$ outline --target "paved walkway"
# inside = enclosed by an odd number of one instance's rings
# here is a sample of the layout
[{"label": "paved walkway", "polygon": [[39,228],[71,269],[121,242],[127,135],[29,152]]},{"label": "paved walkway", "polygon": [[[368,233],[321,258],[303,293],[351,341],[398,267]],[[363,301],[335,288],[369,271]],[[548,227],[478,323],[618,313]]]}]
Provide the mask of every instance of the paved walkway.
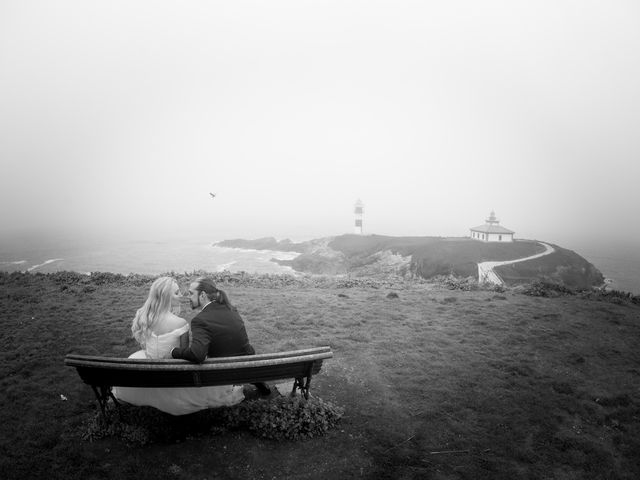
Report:
[{"label": "paved walkway", "polygon": [[543,242],[537,242],[545,247],[545,251],[535,255],[514,260],[504,261],[494,261],[478,263],[478,279],[479,283],[491,283],[503,286],[504,282],[500,277],[493,269],[495,267],[530,260],[547,255],[555,251],[553,247]]}]

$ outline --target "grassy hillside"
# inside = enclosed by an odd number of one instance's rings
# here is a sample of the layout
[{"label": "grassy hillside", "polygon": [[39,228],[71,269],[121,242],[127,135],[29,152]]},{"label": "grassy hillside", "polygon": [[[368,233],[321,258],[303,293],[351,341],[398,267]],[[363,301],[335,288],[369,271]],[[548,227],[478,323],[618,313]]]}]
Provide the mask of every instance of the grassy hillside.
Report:
[{"label": "grassy hillside", "polygon": [[574,288],[581,289],[587,289],[593,286],[600,286],[604,281],[604,277],[592,264],[574,252],[553,244],[555,252],[533,260],[498,267],[494,269],[508,285],[528,283],[534,278],[542,278]]},{"label": "grassy hillside", "polygon": [[[438,284],[326,278],[214,274],[219,286],[225,289],[245,320],[250,339],[258,351],[267,352],[330,344],[335,355],[312,381],[312,394],[346,409],[338,428],[321,437],[297,442],[265,440],[244,431],[216,431],[143,447],[127,444],[117,437],[88,441],[81,438],[96,410],[93,392],[62,359],[71,351],[123,357],[138,349],[130,337],[131,318],[147,296],[151,277],[102,274],[87,276],[63,272],[54,274],[0,274],[0,337],[3,347],[0,357],[0,471],[3,479],[158,479],[162,478],[297,479],[355,478],[376,479],[587,479],[630,480],[640,478],[640,359],[637,346],[640,340],[640,306],[624,296],[563,295],[552,298],[531,297],[517,291],[453,290]],[[183,287],[196,275],[176,276]]]},{"label": "grassy hillside", "polygon": [[521,241],[501,244],[497,243],[486,243],[468,239],[455,239],[451,240],[445,240],[427,245],[413,253],[412,268],[416,273],[424,278],[431,278],[438,275],[452,275],[465,277],[471,276],[477,279],[478,268],[476,264],[486,261],[499,261],[512,260],[533,255],[544,251],[544,247],[537,242],[527,241]]},{"label": "grassy hillside", "polygon": [[[277,263],[290,266],[297,271],[316,274],[337,275],[344,274],[369,276],[380,273],[387,275],[393,270],[400,276],[412,275],[427,279],[448,275],[477,278],[478,272],[477,264],[486,261],[502,261],[519,259],[543,252],[544,248],[538,241],[520,240],[508,243],[484,243],[467,238],[421,237],[396,237],[376,235],[343,235],[338,237],[295,243],[285,240],[279,242],[272,238],[252,240],[231,240],[220,242],[219,246],[297,251],[302,253],[293,260],[277,260]],[[574,252],[557,247],[554,254],[529,261],[499,268],[498,272],[508,285],[532,282],[537,279],[552,281],[574,288],[588,288],[602,285],[604,278],[596,268]],[[388,256],[381,255],[385,251],[407,259],[404,263],[395,258],[390,265]]]},{"label": "grassy hillside", "polygon": [[328,245],[335,250],[341,252],[350,258],[360,256],[368,256],[383,250],[389,250],[402,255],[410,255],[417,250],[445,240],[441,237],[398,237],[375,235],[358,235],[352,234],[335,237]]}]

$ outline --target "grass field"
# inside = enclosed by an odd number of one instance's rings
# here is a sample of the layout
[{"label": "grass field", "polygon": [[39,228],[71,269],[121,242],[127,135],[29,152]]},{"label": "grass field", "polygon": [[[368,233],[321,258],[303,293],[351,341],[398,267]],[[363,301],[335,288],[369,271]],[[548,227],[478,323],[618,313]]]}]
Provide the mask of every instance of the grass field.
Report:
[{"label": "grass field", "polygon": [[511,289],[504,292],[451,290],[442,285],[422,283],[299,281],[272,277],[263,280],[245,276],[223,287],[243,315],[251,341],[259,352],[265,352],[330,344],[335,355],[312,382],[312,393],[346,409],[340,424],[323,437],[293,442],[260,439],[243,430],[136,448],[115,437],[88,442],[80,438],[96,408],[92,391],[62,359],[70,352],[125,356],[138,349],[130,337],[130,319],[146,297],[150,283],[144,278],[63,275],[0,274],[0,333],[3,346],[0,359],[0,470],[2,478],[271,479],[379,478],[400,479],[640,479],[640,306],[620,298],[613,302],[570,295],[546,298],[528,296]]}]

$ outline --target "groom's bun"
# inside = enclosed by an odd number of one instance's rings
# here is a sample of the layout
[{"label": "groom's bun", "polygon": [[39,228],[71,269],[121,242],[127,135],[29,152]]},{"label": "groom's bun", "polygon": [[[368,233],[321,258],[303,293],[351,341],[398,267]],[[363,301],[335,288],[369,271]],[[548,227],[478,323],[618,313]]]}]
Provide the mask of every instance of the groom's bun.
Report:
[{"label": "groom's bun", "polygon": [[217,287],[211,278],[205,277],[201,277],[195,280],[198,285],[198,290],[203,291],[210,297],[214,297],[218,291]]}]

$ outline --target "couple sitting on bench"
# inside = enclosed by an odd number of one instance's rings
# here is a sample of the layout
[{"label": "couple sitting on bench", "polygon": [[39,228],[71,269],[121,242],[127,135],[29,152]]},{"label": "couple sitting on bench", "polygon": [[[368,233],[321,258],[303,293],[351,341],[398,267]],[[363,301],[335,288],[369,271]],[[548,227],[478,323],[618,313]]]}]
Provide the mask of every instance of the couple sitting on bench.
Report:
[{"label": "couple sitting on bench", "polygon": [[[186,320],[172,313],[172,309],[180,305],[181,294],[177,282],[169,277],[161,277],[154,281],[144,305],[136,312],[132,327],[133,336],[143,349],[132,354],[129,358],[136,359],[149,358],[153,359],[170,358],[182,359],[201,364],[207,357],[224,357],[254,355],[255,351],[249,342],[243,320],[224,292],[218,289],[210,278],[201,277],[190,284],[188,294],[192,309],[201,309],[193,319],[190,327]],[[223,386],[161,388],[113,387],[113,394],[117,399],[137,406],[151,406],[173,415],[182,415],[208,408],[234,405],[245,399],[244,388],[240,385],[221,385]],[[266,383],[255,383],[258,395],[267,396],[272,392]]]}]

